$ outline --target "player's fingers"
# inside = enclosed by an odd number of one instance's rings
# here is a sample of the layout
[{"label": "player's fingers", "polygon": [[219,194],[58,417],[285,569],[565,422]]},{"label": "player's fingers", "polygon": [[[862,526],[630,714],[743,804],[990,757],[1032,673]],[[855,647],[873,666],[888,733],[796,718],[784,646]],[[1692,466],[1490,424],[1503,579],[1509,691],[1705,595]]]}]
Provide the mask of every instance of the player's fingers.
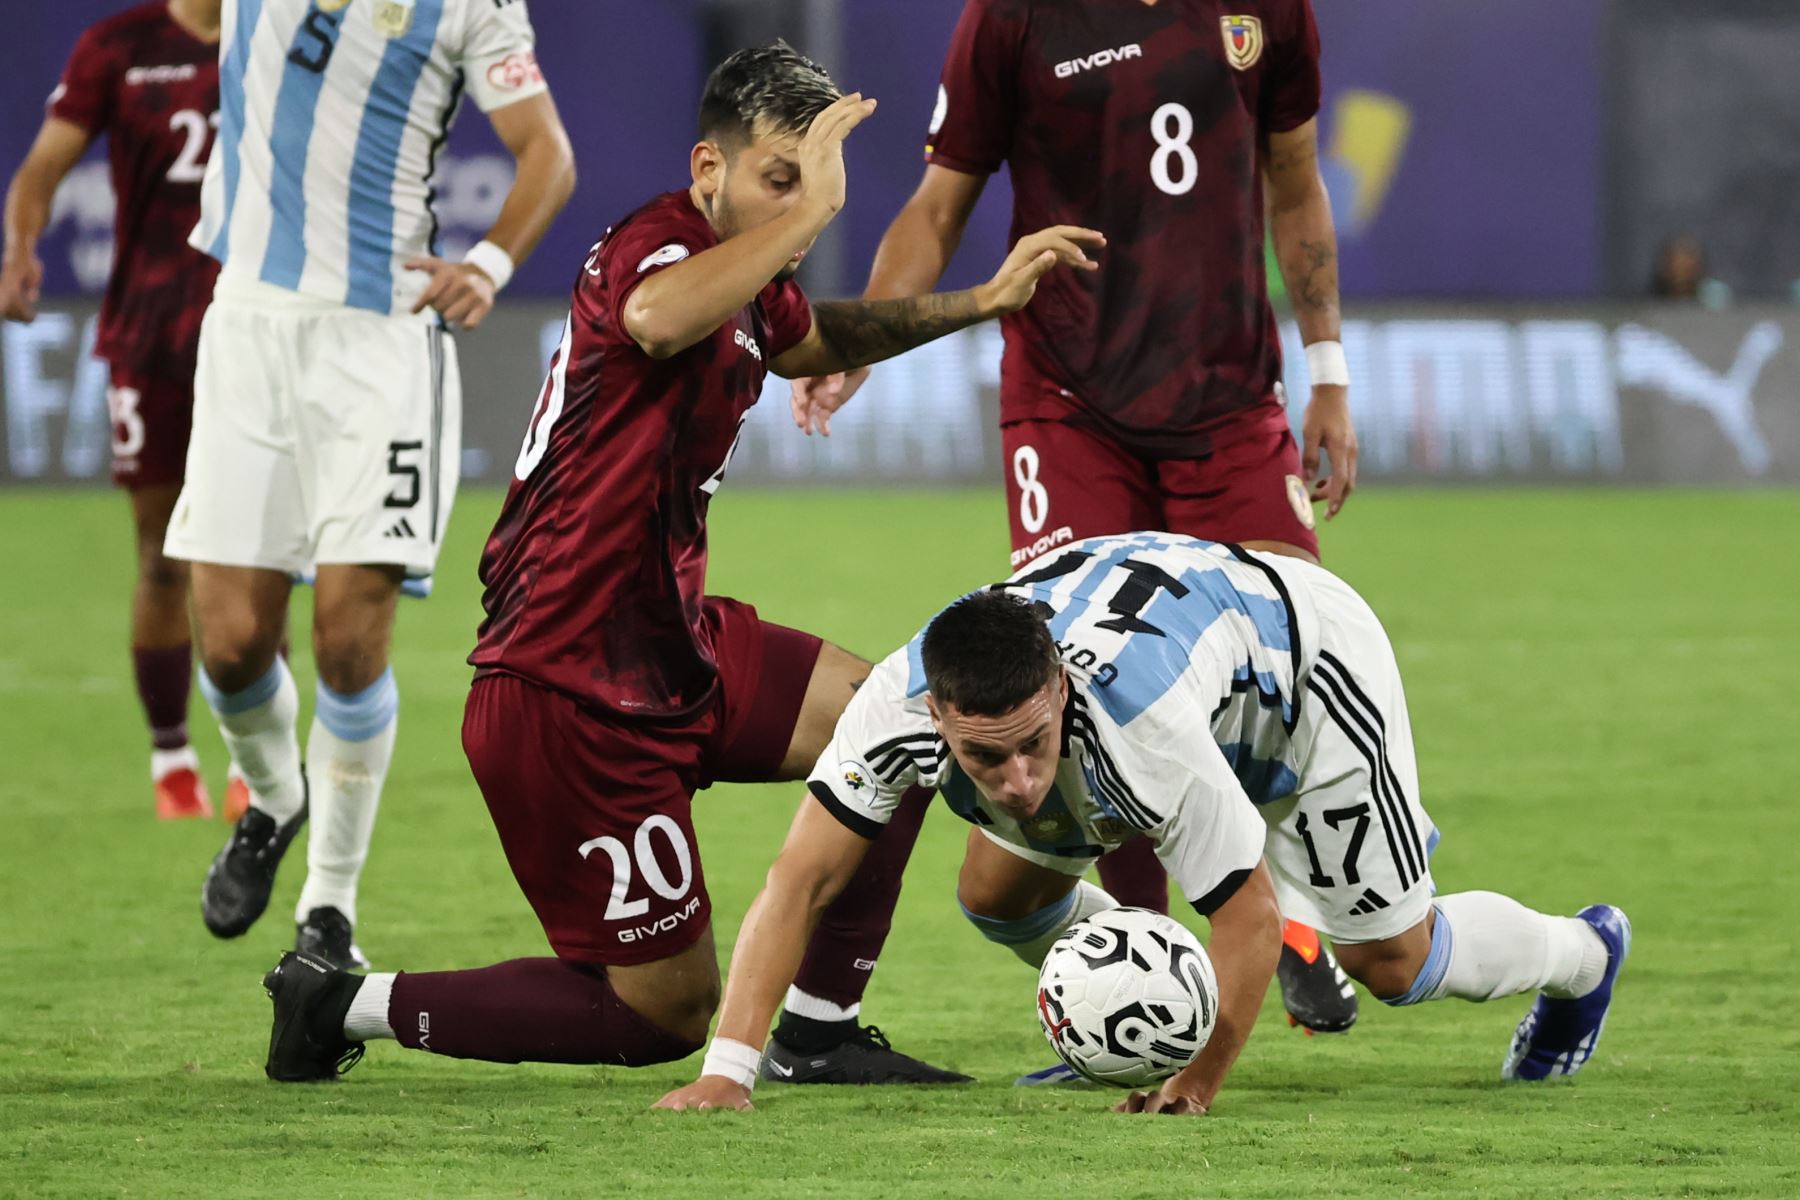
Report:
[{"label": "player's fingers", "polygon": [[817,116],[809,130],[809,136],[822,144],[827,144],[833,140],[840,140],[848,131],[846,124],[854,113],[861,108],[863,101],[860,93],[852,93],[841,97],[826,108]]},{"label": "player's fingers", "polygon": [[1104,247],[1107,239],[1102,232],[1084,227],[1065,225],[1050,227],[1046,232],[1087,247],[1096,249]]},{"label": "player's fingers", "polygon": [[1122,1101],[1112,1107],[1114,1112],[1123,1113],[1138,1113],[1143,1111],[1147,1097],[1147,1092],[1130,1092]]},{"label": "player's fingers", "polygon": [[1308,429],[1304,435],[1305,439],[1302,458],[1303,476],[1309,482],[1319,481],[1320,461],[1320,451],[1323,439],[1321,435]]},{"label": "player's fingers", "polygon": [[878,102],[871,98],[861,101],[861,103],[849,110],[837,129],[835,136],[841,142],[849,133],[875,112]]},{"label": "player's fingers", "polygon": [[412,312],[416,314],[439,303],[450,283],[450,278],[446,273],[434,271],[433,276],[413,307]]},{"label": "player's fingers", "polygon": [[466,322],[476,309],[475,297],[465,289],[449,288],[439,299],[435,307],[447,321],[459,324]]},{"label": "player's fingers", "polygon": [[1334,518],[1342,508],[1349,495],[1351,488],[1348,475],[1334,464],[1330,485],[1327,489],[1327,520]]},{"label": "player's fingers", "polygon": [[404,265],[405,269],[421,271],[435,271],[440,267],[445,265],[442,260],[430,255],[424,255],[408,260]]}]

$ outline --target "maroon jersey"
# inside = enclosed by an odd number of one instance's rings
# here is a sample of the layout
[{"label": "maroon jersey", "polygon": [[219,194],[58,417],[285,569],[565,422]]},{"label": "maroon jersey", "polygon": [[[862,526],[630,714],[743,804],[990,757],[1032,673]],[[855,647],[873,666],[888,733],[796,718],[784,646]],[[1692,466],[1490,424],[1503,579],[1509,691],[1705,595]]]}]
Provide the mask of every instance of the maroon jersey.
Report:
[{"label": "maroon jersey", "polygon": [[89,28],[79,39],[47,107],[49,116],[73,123],[94,136],[106,135],[116,204],[114,263],[101,310],[96,353],[116,366],[160,375],[172,373],[191,384],[201,318],[211,297],[217,264],[186,244],[199,216],[201,182],[216,125],[219,93],[218,45],[201,41],[174,20],[163,2],[140,4]]},{"label": "maroon jersey", "polygon": [[1296,128],[1314,116],[1319,104],[1318,40],[1308,0],[968,0],[947,57],[927,155],[929,163],[980,176],[1009,165],[1014,193],[1013,238],[1056,223],[1095,227],[1109,237],[1097,273],[1054,271],[1040,282],[1033,304],[1003,320],[1009,377],[1033,377],[1045,386],[1005,388],[1002,420],[1064,415],[1071,408],[1140,452],[1169,458],[1204,454],[1216,429],[1243,409],[1270,401],[1280,374],[1279,344],[1264,273],[1261,144],[1268,133]]},{"label": "maroon jersey", "polygon": [[705,522],[709,500],[721,483],[743,421],[762,390],[769,361],[801,342],[811,329],[811,306],[796,283],[773,284],[705,340],[665,360],[650,359],[623,329],[623,308],[635,287],[651,275],[719,243],[717,236],[684,190],[656,198],[607,232],[590,257],[576,286],[564,334],[527,430],[507,499],[481,560],[486,618],[470,661],[484,671],[504,671],[624,715],[675,719],[695,712],[711,699],[718,668],[700,626],[707,547]]}]

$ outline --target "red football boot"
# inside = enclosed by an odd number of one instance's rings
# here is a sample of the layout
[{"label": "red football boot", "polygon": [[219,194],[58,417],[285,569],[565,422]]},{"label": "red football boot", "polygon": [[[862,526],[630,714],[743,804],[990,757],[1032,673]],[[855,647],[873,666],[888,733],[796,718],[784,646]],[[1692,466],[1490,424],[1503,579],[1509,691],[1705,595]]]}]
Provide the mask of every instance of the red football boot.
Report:
[{"label": "red football boot", "polygon": [[182,766],[167,772],[154,782],[156,816],[163,820],[213,817],[214,811],[207,789],[198,772],[192,766]]}]

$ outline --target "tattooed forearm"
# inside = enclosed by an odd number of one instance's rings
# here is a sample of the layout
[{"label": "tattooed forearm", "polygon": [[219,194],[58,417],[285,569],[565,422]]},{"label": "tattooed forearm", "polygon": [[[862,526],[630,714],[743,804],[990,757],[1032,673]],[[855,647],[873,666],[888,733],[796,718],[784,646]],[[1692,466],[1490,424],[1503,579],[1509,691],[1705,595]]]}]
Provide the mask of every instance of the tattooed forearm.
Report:
[{"label": "tattooed forearm", "polygon": [[1297,306],[1302,305],[1311,310],[1335,313],[1338,307],[1337,257],[1334,242],[1301,240],[1295,248],[1291,258],[1284,266],[1291,294]]},{"label": "tattooed forearm", "polygon": [[815,327],[826,351],[836,360],[830,371],[851,369],[881,361],[975,323],[983,319],[973,291],[967,290],[891,300],[849,300],[821,302],[813,307]]}]

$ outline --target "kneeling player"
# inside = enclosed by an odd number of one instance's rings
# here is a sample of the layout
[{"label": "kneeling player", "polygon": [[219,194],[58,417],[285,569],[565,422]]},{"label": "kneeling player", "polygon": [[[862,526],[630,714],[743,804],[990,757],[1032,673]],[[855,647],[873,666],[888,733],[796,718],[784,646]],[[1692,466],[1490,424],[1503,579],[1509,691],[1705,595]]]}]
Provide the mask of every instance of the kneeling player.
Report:
[{"label": "kneeling player", "polygon": [[906,787],[933,786],[973,828],[957,891],[966,915],[985,934],[1036,967],[1066,927],[1117,902],[1080,877],[1101,853],[1136,835],[1147,838],[1191,904],[1209,919],[1221,993],[1219,1024],[1200,1058],[1154,1093],[1135,1093],[1119,1107],[1128,1111],[1205,1113],[1249,1034],[1280,951],[1282,913],[1310,922],[1334,938],[1343,967],[1389,1005],[1540,992],[1503,1062],[1506,1077],[1535,1079],[1577,1071],[1594,1051],[1631,935],[1623,912],[1598,904],[1571,918],[1546,916],[1491,891],[1435,896],[1427,858],[1438,835],[1420,804],[1408,715],[1391,646],[1367,603],[1333,574],[1301,561],[1162,533],[1083,541],[945,609],[913,642],[881,663],[850,705],[808,783],[811,792],[738,938],[719,1027],[699,1080],[664,1097],[660,1107],[747,1107],[767,1026],[819,910],[842,888]]},{"label": "kneeling player", "polygon": [[[606,233],[581,272],[568,322],[515,467],[515,479],[482,563],[486,610],[463,727],[464,745],[515,875],[534,907],[557,957],[514,960],[478,970],[353,976],[291,953],[265,979],[276,1009],[267,1073],[282,1081],[328,1078],[374,1037],[458,1058],[642,1065],[682,1058],[702,1045],[720,990],[708,898],[690,814],[691,795],[714,781],[799,779],[817,758],[869,664],[810,635],[762,621],[748,604],[705,595],[706,517],[744,419],[771,370],[796,377],[881,359],[1027,303],[1039,277],[1059,263],[1082,266],[1097,234],[1056,229],[1022,239],[991,282],[970,291],[889,302],[810,303],[791,278],[807,249],[844,202],[843,140],[875,103],[840,93],[821,69],[782,45],[736,54],[713,73],[701,108],[702,142],[692,150],[692,187],[654,199]],[[833,1082],[952,1082],[965,1078],[900,1055],[868,1031],[819,1052]],[[898,887],[898,863],[888,879],[865,882],[881,902],[877,949]]]}]

